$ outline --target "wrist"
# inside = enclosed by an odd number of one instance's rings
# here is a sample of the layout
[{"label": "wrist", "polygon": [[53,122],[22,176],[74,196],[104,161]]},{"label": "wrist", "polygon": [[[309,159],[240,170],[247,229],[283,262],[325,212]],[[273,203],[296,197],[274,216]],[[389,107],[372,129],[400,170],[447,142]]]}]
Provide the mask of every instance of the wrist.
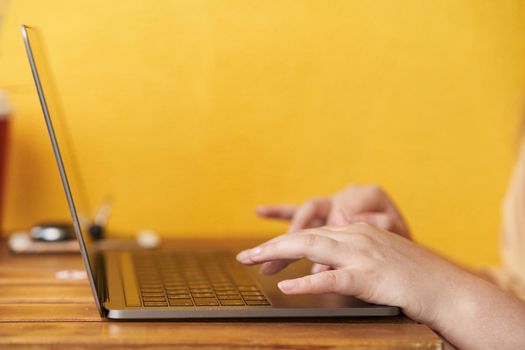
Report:
[{"label": "wrist", "polygon": [[476,313],[479,306],[477,301],[480,284],[486,284],[484,281],[448,262],[443,261],[443,264],[440,269],[436,269],[433,274],[428,274],[426,279],[419,280],[426,283],[419,285],[412,298],[409,299],[409,305],[406,310],[407,315],[418,321],[426,324],[440,333],[446,333],[449,327],[456,325],[459,319]]},{"label": "wrist", "polygon": [[[429,325],[458,348],[465,349],[494,348],[507,349],[521,348],[525,342],[525,334],[521,333],[525,325],[525,303],[502,291],[493,285],[482,279],[463,270],[463,276],[456,280],[452,280],[447,284],[449,291],[445,292],[437,305],[438,309],[434,310],[435,317]],[[506,346],[501,345],[506,342]]]},{"label": "wrist", "polygon": [[448,334],[452,330],[457,329],[458,322],[473,322],[477,317],[484,305],[486,306],[488,296],[493,288],[487,282],[468,272],[458,268],[455,274],[448,279],[441,290],[431,314],[433,318],[431,321],[431,327],[442,334]]}]

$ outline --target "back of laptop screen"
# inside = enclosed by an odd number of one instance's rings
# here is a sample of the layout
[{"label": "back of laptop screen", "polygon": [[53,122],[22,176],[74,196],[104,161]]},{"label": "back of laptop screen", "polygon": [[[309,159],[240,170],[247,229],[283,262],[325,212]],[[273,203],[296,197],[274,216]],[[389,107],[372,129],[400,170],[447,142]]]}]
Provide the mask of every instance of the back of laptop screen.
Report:
[{"label": "back of laptop screen", "polygon": [[75,144],[68,125],[68,120],[62,111],[56,87],[47,59],[44,43],[37,29],[24,26],[22,32],[27,34],[26,49],[30,49],[28,53],[32,66],[32,70],[39,95],[40,102],[57,162],[61,178],[75,230],[81,246],[88,258],[88,273],[94,270],[93,258],[95,251],[90,239],[88,227],[90,214],[88,210],[88,202],[82,178],[81,167],[74,151]]}]

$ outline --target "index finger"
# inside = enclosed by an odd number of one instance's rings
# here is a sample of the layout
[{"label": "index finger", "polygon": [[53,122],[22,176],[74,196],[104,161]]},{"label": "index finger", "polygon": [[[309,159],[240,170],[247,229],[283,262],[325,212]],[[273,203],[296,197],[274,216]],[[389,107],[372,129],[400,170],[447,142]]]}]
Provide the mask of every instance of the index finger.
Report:
[{"label": "index finger", "polygon": [[292,219],[297,209],[298,208],[294,205],[282,204],[284,205],[263,205],[257,206],[255,210],[258,215],[270,218],[286,220]]},{"label": "index finger", "polygon": [[279,260],[283,259],[288,260],[296,260],[306,258],[314,262],[332,266],[337,268],[342,265],[343,258],[346,252],[342,243],[334,239],[324,235],[310,234],[302,235],[290,235],[282,236],[281,240],[266,243],[250,250],[246,250],[238,254],[237,260],[244,264],[258,264],[263,262]]}]

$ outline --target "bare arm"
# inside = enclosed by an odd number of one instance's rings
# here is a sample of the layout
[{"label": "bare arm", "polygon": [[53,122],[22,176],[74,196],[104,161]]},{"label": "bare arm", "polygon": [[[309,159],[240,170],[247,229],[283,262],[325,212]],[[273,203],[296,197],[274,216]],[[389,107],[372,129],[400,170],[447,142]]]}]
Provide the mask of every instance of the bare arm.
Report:
[{"label": "bare arm", "polygon": [[305,230],[277,237],[255,248],[240,253],[237,259],[245,265],[284,260],[295,260],[305,258],[334,269],[292,280],[280,281],[279,288],[286,294],[311,294],[331,292],[355,296],[370,302],[398,306],[411,318],[427,324],[438,332],[449,342],[459,349],[525,349],[525,303],[511,295],[503,292],[488,282],[451,263],[422,247],[398,235],[364,224],[355,224],[341,227],[327,227]]}]

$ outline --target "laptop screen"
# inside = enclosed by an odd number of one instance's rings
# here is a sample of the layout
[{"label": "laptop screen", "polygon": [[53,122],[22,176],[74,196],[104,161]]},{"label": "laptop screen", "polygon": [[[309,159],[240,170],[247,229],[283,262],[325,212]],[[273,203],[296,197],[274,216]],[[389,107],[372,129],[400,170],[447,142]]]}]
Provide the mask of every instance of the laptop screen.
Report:
[{"label": "laptop screen", "polygon": [[102,314],[99,297],[97,291],[103,289],[97,288],[98,278],[93,274],[97,272],[95,268],[95,256],[96,250],[89,237],[89,214],[87,206],[87,200],[73,146],[68,127],[67,120],[62,113],[50,70],[47,64],[43,44],[38,31],[34,28],[22,25],[21,29],[26,50],[45,121],[50,138],[52,147],[57,163],[76,235],[80,245],[81,252],[86,268],[89,280],[94,294],[98,309]]}]

